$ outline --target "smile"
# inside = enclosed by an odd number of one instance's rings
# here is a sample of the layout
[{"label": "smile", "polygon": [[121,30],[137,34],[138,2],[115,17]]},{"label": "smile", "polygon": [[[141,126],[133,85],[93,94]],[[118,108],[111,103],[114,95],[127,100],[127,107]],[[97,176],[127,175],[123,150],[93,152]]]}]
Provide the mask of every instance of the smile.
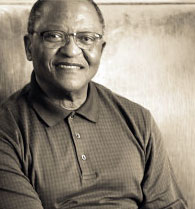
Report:
[{"label": "smile", "polygon": [[60,68],[69,69],[80,69],[80,67],[79,66],[71,65],[65,65],[61,64],[57,66]]},{"label": "smile", "polygon": [[58,62],[60,63],[56,63],[55,65],[57,68],[64,69],[69,70],[67,69],[72,70],[76,70],[81,69],[84,67],[81,65],[76,63],[62,62]]}]

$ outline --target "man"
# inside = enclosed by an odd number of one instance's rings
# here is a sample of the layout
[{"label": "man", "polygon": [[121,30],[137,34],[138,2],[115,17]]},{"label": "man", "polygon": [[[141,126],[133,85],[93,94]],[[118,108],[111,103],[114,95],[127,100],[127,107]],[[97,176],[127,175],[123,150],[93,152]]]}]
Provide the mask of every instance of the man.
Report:
[{"label": "man", "polygon": [[0,112],[0,209],[68,209],[72,208],[85,209],[89,208],[136,209],[140,208],[149,209],[182,209],[187,208],[175,180],[158,130],[148,110],[113,93],[104,87],[91,81],[97,71],[105,44],[103,37],[104,29],[104,22],[101,12],[95,3],[90,0],[63,0],[59,1],[39,0],[32,8],[29,19],[28,32],[24,39],[25,43],[27,59],[33,62],[34,69],[30,83],[21,90],[10,97],[2,106]]}]

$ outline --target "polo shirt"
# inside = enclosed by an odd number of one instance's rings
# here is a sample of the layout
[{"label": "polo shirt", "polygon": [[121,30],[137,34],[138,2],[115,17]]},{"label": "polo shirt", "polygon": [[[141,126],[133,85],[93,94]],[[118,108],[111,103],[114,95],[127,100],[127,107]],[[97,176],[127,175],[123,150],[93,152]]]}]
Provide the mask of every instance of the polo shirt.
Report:
[{"label": "polo shirt", "polygon": [[0,114],[0,209],[68,209],[72,208],[83,209],[94,208],[109,209],[183,209],[187,207],[177,184],[158,128],[149,111],[141,106],[118,95],[101,85],[94,82],[89,82],[87,100],[77,111],[68,111],[56,105],[45,95],[37,84],[33,72],[30,84],[13,95],[1,105]]}]

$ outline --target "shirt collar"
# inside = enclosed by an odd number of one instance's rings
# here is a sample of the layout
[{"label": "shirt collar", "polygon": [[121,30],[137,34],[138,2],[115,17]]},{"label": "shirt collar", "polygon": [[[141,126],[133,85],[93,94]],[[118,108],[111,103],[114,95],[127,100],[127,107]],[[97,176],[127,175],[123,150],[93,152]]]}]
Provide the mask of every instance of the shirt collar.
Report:
[{"label": "shirt collar", "polygon": [[43,92],[37,83],[35,78],[35,74],[33,71],[31,78],[30,89],[30,93],[28,98],[33,107],[37,113],[45,123],[49,126],[53,126],[68,116],[73,112],[80,115],[86,119],[90,121],[95,123],[98,119],[99,103],[99,99],[97,90],[94,83],[92,82],[89,83],[88,94],[87,98],[85,102],[78,110],[74,111],[67,110],[61,107],[50,101],[46,94]]}]

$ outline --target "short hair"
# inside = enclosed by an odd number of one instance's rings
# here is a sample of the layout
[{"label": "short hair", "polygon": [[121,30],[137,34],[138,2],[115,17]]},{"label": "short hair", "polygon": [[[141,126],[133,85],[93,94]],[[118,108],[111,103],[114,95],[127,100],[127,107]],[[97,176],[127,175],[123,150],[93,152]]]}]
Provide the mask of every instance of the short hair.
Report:
[{"label": "short hair", "polygon": [[[39,14],[38,13],[40,9],[44,3],[45,2],[49,0],[37,0],[33,6],[30,12],[28,20],[28,25],[27,30],[29,34],[32,34],[34,30],[35,22],[39,19],[41,15]],[[105,27],[105,23],[102,12],[101,11],[97,4],[92,0],[86,0],[89,2],[93,5],[98,15],[99,20],[102,25],[103,31],[104,32]]]}]

